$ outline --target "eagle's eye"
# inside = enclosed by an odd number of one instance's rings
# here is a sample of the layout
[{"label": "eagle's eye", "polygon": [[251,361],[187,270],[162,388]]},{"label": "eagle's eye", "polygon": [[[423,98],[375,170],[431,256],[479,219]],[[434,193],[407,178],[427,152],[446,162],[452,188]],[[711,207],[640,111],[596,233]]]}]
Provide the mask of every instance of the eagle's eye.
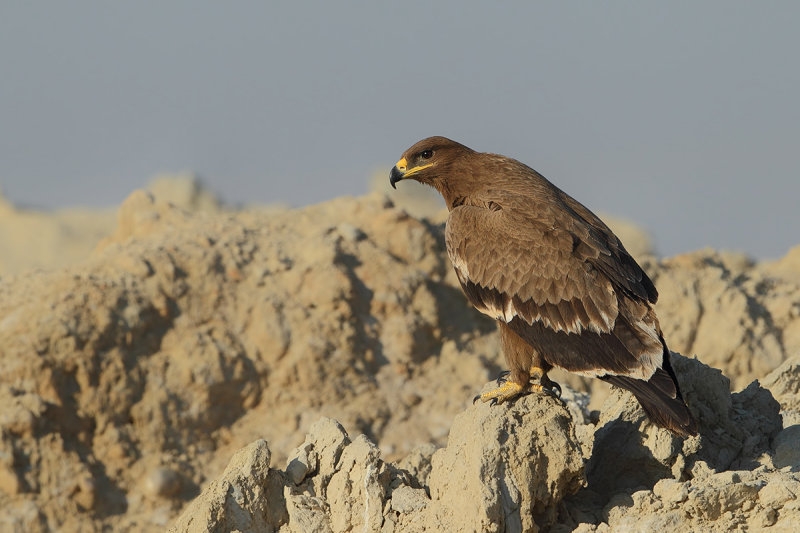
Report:
[{"label": "eagle's eye", "polygon": [[431,150],[423,150],[419,155],[420,159],[429,159],[433,156],[433,151]]}]

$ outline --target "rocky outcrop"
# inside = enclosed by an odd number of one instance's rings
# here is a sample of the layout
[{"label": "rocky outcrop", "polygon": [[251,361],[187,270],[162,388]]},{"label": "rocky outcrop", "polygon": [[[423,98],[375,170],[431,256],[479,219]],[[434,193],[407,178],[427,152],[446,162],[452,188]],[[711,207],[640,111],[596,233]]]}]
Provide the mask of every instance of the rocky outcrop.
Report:
[{"label": "rocky outcrop", "polygon": [[[177,521],[171,532],[224,530],[297,532],[398,531],[558,531],[728,531],[740,529],[792,531],[800,519],[800,476],[797,465],[777,466],[778,452],[771,439],[782,430],[778,405],[771,393],[754,382],[741,393],[730,395],[727,381],[715,370],[674,353],[676,369],[691,377],[683,387],[700,424],[700,436],[681,439],[649,423],[635,400],[627,391],[617,391],[606,403],[596,425],[581,417],[573,418],[568,407],[552,397],[532,394],[506,406],[473,405],[455,418],[446,446],[412,463],[427,466],[408,469],[383,461],[378,448],[361,434],[352,441],[339,423],[327,418],[314,423],[304,443],[293,452],[284,470],[269,469],[261,458],[270,458],[266,443],[260,440],[236,454],[222,477],[212,482]],[[589,427],[593,432],[591,452],[581,446],[574,428]],[[253,466],[250,475],[241,476],[242,464]]]},{"label": "rocky outcrop", "polygon": [[731,378],[734,389],[744,388],[753,378],[763,377],[791,355],[800,353],[800,269],[792,269],[800,250],[793,251],[783,259],[772,263],[755,264],[744,255],[704,250],[681,255],[647,266],[659,291],[660,298],[656,307],[667,342],[672,349],[690,355],[696,355],[705,363],[723,370]]},{"label": "rocky outcrop", "polygon": [[[531,394],[506,409],[494,409],[484,404],[472,406],[456,418],[446,446],[426,458],[430,473],[421,480],[418,472],[384,462],[377,447],[362,434],[352,441],[339,423],[326,417],[313,424],[304,443],[291,454],[285,470],[268,469],[269,451],[263,439],[237,452],[220,479],[213,481],[184,513],[171,530],[175,532],[192,531],[277,531],[298,533],[360,531],[535,531],[552,526],[557,520],[560,501],[582,487],[584,463],[569,412],[557,399]],[[274,487],[283,486],[282,494]]]},{"label": "rocky outcrop", "polygon": [[[138,191],[121,206],[116,225],[88,259],[60,270],[23,273],[0,280],[0,517],[0,529],[24,531],[161,531],[214,479],[218,479],[235,451],[261,438],[267,442],[273,471],[292,477],[263,478],[284,488],[285,480],[305,476],[302,454],[291,451],[319,417],[335,418],[358,445],[357,452],[392,472],[409,472],[398,493],[384,492],[397,516],[380,511],[382,522],[410,528],[413,516],[452,517],[533,528],[552,523],[555,500],[568,504],[575,465],[564,461],[563,491],[549,501],[529,480],[556,475],[537,461],[533,467],[521,461],[493,486],[475,446],[496,442],[513,426],[469,427],[458,449],[459,412],[474,422],[491,413],[469,403],[479,387],[503,368],[493,323],[467,306],[444,252],[442,224],[412,217],[380,194],[339,199],[298,210],[190,211]],[[741,392],[692,401],[701,417],[726,429],[712,445],[724,449],[730,462],[708,462],[709,468],[751,472],[760,450],[791,469],[797,422],[790,393],[778,394],[784,425],[764,452],[776,419],[763,388],[746,386],[798,351],[797,253],[771,264],[757,264],[708,250],[659,262],[645,260],[660,290],[659,316],[671,347],[678,349],[683,341],[702,362],[723,370],[702,373],[719,391],[730,386]],[[691,450],[651,433],[616,396],[603,409],[598,384],[571,381],[584,389],[563,391],[572,425],[560,418],[532,428],[527,414],[506,422],[529,432],[508,436],[509,442],[539,458],[552,453],[539,442],[539,429],[579,448],[577,457],[591,460],[603,427],[613,420],[625,420],[620,431],[660,442],[651,470],[686,484],[704,441]],[[484,483],[486,488],[464,497],[471,515],[423,500],[421,490],[431,502],[459,488],[445,480],[442,462],[450,434],[451,469],[469,469],[471,487]],[[304,505],[331,505],[314,491],[294,494],[305,503],[267,508],[267,523],[284,528]],[[736,419],[749,402],[766,409],[761,418]],[[793,366],[777,376],[772,387],[791,390]],[[543,420],[563,409],[528,405]],[[239,505],[237,498],[220,500],[217,510]],[[354,484],[360,474],[353,469],[340,483]],[[716,321],[727,338],[715,343]],[[231,473],[228,488],[246,479]],[[514,501],[536,501],[534,512]],[[498,465],[518,460],[501,454]],[[490,439],[467,438],[487,431]],[[291,457],[296,465],[278,470]]]}]

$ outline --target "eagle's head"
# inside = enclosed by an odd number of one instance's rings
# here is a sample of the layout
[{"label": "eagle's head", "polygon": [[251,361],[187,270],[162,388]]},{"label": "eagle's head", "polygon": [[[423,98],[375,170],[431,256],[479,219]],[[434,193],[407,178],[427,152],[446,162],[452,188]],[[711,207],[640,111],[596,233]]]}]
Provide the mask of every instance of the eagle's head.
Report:
[{"label": "eagle's head", "polygon": [[464,161],[464,157],[474,153],[470,148],[442,136],[435,136],[421,140],[404,152],[402,157],[393,168],[390,174],[390,183],[394,189],[398,181],[405,179],[412,179],[435,188],[446,197],[449,186],[448,180],[453,176],[460,174],[460,163]]}]

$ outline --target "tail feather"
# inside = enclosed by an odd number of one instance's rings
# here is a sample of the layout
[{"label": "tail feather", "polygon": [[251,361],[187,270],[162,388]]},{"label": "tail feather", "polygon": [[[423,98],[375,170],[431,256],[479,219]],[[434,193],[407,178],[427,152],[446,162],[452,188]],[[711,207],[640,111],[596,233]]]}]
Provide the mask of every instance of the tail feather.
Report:
[{"label": "tail feather", "polygon": [[665,353],[663,368],[659,368],[648,381],[619,375],[607,375],[602,377],[603,380],[632,392],[639,402],[650,420],[659,426],[667,429],[677,435],[685,437],[697,435],[698,430],[696,421],[690,412],[681,395],[675,374],[670,365],[668,352]]}]

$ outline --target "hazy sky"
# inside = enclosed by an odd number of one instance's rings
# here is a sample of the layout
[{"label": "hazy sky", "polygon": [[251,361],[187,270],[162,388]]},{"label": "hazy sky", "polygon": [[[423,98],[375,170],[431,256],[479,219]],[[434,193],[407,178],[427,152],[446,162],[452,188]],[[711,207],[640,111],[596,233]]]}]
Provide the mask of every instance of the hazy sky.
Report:
[{"label": "hazy sky", "polygon": [[706,246],[743,250],[760,257],[778,256],[800,241],[800,8],[799,2],[365,2],[158,2],[1,2],[0,12],[0,186],[13,202],[46,207],[115,204],[158,172],[195,170],[228,202],[309,204],[344,194],[361,194],[375,169],[390,167],[410,144],[428,135],[446,135],[477,150],[504,153],[528,163],[591,209],[632,218],[653,232],[660,252],[670,254]]}]

